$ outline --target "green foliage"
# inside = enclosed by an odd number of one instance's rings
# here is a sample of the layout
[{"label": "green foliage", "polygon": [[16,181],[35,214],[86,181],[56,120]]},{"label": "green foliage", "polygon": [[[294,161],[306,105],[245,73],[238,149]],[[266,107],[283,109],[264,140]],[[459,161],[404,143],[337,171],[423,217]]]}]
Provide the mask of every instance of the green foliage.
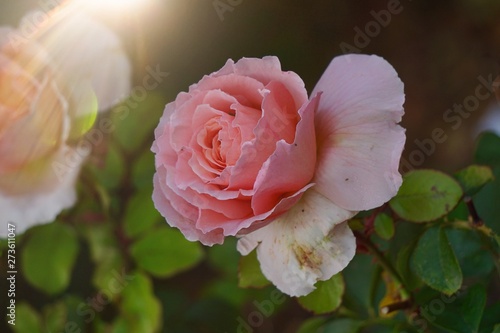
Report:
[{"label": "green foliage", "polygon": [[125,172],[125,163],[124,159],[116,145],[111,144],[107,148],[102,158],[89,165],[90,172],[93,178],[95,178],[96,184],[108,189],[115,189],[119,187]]},{"label": "green foliage", "polygon": [[[114,112],[114,131],[96,148],[85,167],[79,186],[80,204],[61,215],[60,221],[36,227],[17,237],[19,270],[15,333],[82,332],[110,333],[147,332],[198,333],[280,331],[290,330],[284,323],[301,333],[372,333],[419,332],[424,325],[429,332],[465,332],[494,333],[499,332],[500,304],[496,298],[500,259],[500,218],[497,212],[500,204],[500,138],[490,132],[479,138],[474,164],[455,173],[454,178],[436,170],[417,170],[406,174],[400,190],[388,205],[359,213],[348,222],[358,238],[358,253],[344,270],[330,279],[316,283],[316,290],[306,296],[294,299],[284,296],[263,276],[255,251],[243,257],[236,251],[237,237],[226,239],[223,245],[204,248],[198,243],[187,241],[177,229],[169,227],[155,208],[151,198],[153,187],[154,157],[150,150],[154,130],[165,102],[160,96],[152,94],[142,102],[126,101],[120,107],[127,106],[129,114],[121,120],[124,113]],[[6,257],[7,242],[0,241],[2,260]],[[34,287],[33,296],[24,292],[26,282]],[[472,218],[474,206],[484,225]],[[465,203],[464,196],[473,200]]]},{"label": "green foliage", "polygon": [[494,268],[494,261],[491,253],[485,250],[483,242],[479,234],[476,232],[470,230],[458,229],[447,229],[446,233],[455,254],[458,260],[463,273],[464,277],[486,277]]},{"label": "green foliage", "polygon": [[227,238],[222,245],[215,245],[209,248],[207,252],[208,256],[208,261],[213,267],[222,272],[226,273],[229,278],[233,279],[237,276],[238,272],[238,264],[240,259],[240,255],[236,249],[237,239],[235,238]]},{"label": "green foliage", "polygon": [[416,247],[410,260],[410,264],[411,268],[419,278],[431,287],[446,294],[450,295],[454,293],[461,287],[462,281],[462,272],[444,229],[439,224],[427,229],[419,239]]},{"label": "green foliage", "polygon": [[475,155],[475,161],[480,164],[493,165],[495,166],[500,165],[500,149],[497,147],[500,147],[500,137],[493,133],[489,132],[484,132],[480,137],[477,143]]},{"label": "green foliage", "polygon": [[56,302],[58,303],[48,305],[44,307],[43,312],[44,321],[45,323],[45,327],[48,332],[62,332],[66,323],[68,310],[64,302]]},{"label": "green foliage", "polygon": [[423,307],[422,314],[432,325],[450,332],[463,333],[478,332],[486,302],[486,292],[483,286],[479,285],[475,285],[466,292],[457,296],[453,296],[449,298],[443,297],[436,298],[430,301],[427,305]]},{"label": "green foliage", "polygon": [[154,276],[165,278],[193,267],[201,260],[204,254],[200,244],[187,241],[181,233],[175,229],[166,227],[162,227],[157,229],[152,230],[143,237],[136,241],[130,248],[131,254],[138,266],[145,270]]},{"label": "green foliage", "polygon": [[151,227],[161,221],[161,216],[155,208],[152,199],[151,201],[152,191],[148,188],[139,190],[130,200],[126,209],[123,223],[125,231],[129,237],[136,237],[145,232],[151,229]]},{"label": "green foliage", "polygon": [[69,285],[71,273],[79,248],[78,238],[74,230],[69,226],[59,223],[52,223],[37,227],[32,229],[21,254],[22,269],[27,280],[34,286],[48,294],[56,294],[61,292]]},{"label": "green foliage", "polygon": [[259,261],[258,262],[256,251],[253,251],[246,256],[242,256],[240,260],[239,271],[238,278],[239,276],[239,286],[243,288],[252,287],[257,287],[255,288],[263,287],[270,284],[270,283],[261,271]]},{"label": "green foliage", "polygon": [[487,225],[491,227],[497,234],[500,234],[500,214],[498,214],[498,207],[500,207],[500,137],[492,133],[483,133],[480,137],[477,144],[475,156],[475,162],[480,164],[489,165],[492,169],[495,180],[485,185],[483,189],[473,197],[476,208],[479,215]]},{"label": "green foliage", "polygon": [[314,317],[303,322],[299,329],[298,329],[297,333],[314,333],[318,332],[319,329],[324,326],[324,324],[328,321],[327,317]]},{"label": "green foliage", "polygon": [[120,304],[120,310],[123,317],[115,326],[116,332],[135,332],[152,333],[157,331],[160,327],[162,322],[161,313],[161,305],[157,298],[154,296],[152,282],[148,276],[139,272],[132,273],[126,285],[121,294],[122,300]]},{"label": "green foliage", "polygon": [[[165,98],[161,95],[156,93],[149,92],[143,101],[137,101],[132,97],[122,103],[114,108],[116,112],[112,122],[117,125],[113,135],[121,148],[128,152],[133,152],[139,150],[152,136],[153,130],[158,123],[166,102]],[[147,148],[151,148],[149,144]]]},{"label": "green foliage", "polygon": [[316,289],[308,295],[298,298],[298,302],[306,309],[311,311],[316,314],[323,314],[332,312],[338,308],[341,304],[345,286],[342,274],[339,273],[335,275],[330,279],[326,281],[320,281],[315,284]]},{"label": "green foliage", "polygon": [[324,332],[325,333],[334,333],[338,332],[349,333],[358,333],[363,326],[363,321],[357,320],[347,318],[338,319],[333,321],[322,327],[322,331],[316,331],[316,333]]},{"label": "green foliage", "polygon": [[16,306],[16,319],[15,323],[12,327],[15,333],[42,333],[41,326],[42,328],[42,320],[40,316],[29,304],[25,303],[21,303]]},{"label": "green foliage", "polygon": [[403,176],[404,180],[396,196],[390,202],[391,208],[402,218],[414,222],[427,222],[435,220],[450,212],[458,203],[463,193],[458,183],[452,178],[443,173],[433,170],[416,170],[408,173]]},{"label": "green foliage", "polygon": [[376,216],[374,223],[375,232],[383,239],[387,240],[391,239],[394,235],[395,230],[393,218],[388,215],[384,213],[381,213]]},{"label": "green foliage", "polygon": [[461,184],[464,191],[466,195],[471,195],[475,194],[488,183],[494,180],[493,172],[490,167],[486,166],[472,165],[456,173],[455,176]]}]

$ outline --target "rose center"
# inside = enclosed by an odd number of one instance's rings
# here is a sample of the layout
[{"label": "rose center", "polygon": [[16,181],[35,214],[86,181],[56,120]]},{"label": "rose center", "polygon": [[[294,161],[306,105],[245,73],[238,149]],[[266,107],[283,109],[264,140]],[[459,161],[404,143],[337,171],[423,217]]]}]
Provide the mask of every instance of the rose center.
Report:
[{"label": "rose center", "polygon": [[204,157],[210,166],[220,174],[226,167],[234,165],[239,157],[240,153],[240,149],[241,137],[239,128],[233,127],[232,123],[234,119],[234,116],[226,113],[224,114],[210,119],[198,133],[197,136],[197,143],[201,148]]}]

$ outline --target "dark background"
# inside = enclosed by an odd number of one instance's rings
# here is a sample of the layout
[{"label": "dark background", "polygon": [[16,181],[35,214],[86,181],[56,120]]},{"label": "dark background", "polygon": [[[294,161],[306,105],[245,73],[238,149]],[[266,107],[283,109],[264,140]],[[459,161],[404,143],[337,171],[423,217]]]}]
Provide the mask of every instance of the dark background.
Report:
[{"label": "dark background", "polygon": [[[145,66],[157,66],[171,74],[158,90],[172,100],[178,92],[185,90],[203,76],[220,68],[228,58],[255,57],[275,55],[281,59],[283,69],[296,71],[304,80],[310,92],[331,59],[343,53],[341,44],[355,46],[356,28],[365,32],[374,18],[373,12],[378,13],[397,3],[398,13],[391,15],[389,23],[365,42],[359,49],[361,53],[381,55],[393,65],[405,84],[406,100],[403,125],[407,130],[408,138],[404,156],[408,160],[411,152],[420,148],[413,141],[431,138],[433,128],[442,128],[447,136],[446,142],[436,145],[436,151],[421,159],[416,154],[412,160],[415,167],[431,166],[448,171],[453,171],[471,161],[475,124],[485,110],[495,102],[494,97],[482,102],[455,131],[451,126],[455,123],[443,121],[443,114],[456,103],[461,104],[467,96],[473,95],[478,83],[477,76],[496,78],[500,56],[500,2],[493,0],[371,0],[338,1],[272,0],[142,0],[141,4],[129,10],[103,7],[92,13],[119,34],[134,64],[136,84],[140,84]],[[40,8],[51,0],[24,1],[3,1],[0,11],[0,23],[15,26],[26,11]],[[219,15],[215,7],[217,1],[231,8]]]}]

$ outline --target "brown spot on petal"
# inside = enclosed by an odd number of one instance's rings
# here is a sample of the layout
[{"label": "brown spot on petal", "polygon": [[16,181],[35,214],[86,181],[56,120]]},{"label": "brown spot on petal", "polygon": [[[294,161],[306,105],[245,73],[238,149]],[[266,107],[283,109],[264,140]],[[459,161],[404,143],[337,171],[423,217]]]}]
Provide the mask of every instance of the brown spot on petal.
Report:
[{"label": "brown spot on petal", "polygon": [[314,249],[303,245],[295,244],[292,249],[301,267],[307,267],[314,270],[318,270],[322,263],[322,258],[318,256]]}]

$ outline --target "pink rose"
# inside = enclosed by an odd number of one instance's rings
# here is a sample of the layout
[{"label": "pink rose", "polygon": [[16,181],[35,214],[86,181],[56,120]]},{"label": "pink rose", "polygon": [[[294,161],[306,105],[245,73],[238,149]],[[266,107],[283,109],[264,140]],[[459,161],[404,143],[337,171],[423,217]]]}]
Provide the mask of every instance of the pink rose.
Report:
[{"label": "pink rose", "polygon": [[384,59],[375,56],[351,55],[334,58],[308,100],[303,81],[294,72],[282,72],[278,58],[243,59],[235,63],[230,59],[221,70],[204,78],[168,105],[157,129],[152,150],[157,154],[153,199],[157,208],[172,226],[179,228],[189,240],[198,240],[207,245],[222,243],[225,236],[239,236],[238,249],[244,256],[256,248],[263,273],[282,291],[293,296],[304,295],[312,291],[317,280],[326,280],[344,268],[355,254],[355,238],[345,222],[359,211],[378,207],[396,194],[401,182],[398,166],[405,139],[404,131],[398,124],[403,113],[403,85],[393,68]]}]

